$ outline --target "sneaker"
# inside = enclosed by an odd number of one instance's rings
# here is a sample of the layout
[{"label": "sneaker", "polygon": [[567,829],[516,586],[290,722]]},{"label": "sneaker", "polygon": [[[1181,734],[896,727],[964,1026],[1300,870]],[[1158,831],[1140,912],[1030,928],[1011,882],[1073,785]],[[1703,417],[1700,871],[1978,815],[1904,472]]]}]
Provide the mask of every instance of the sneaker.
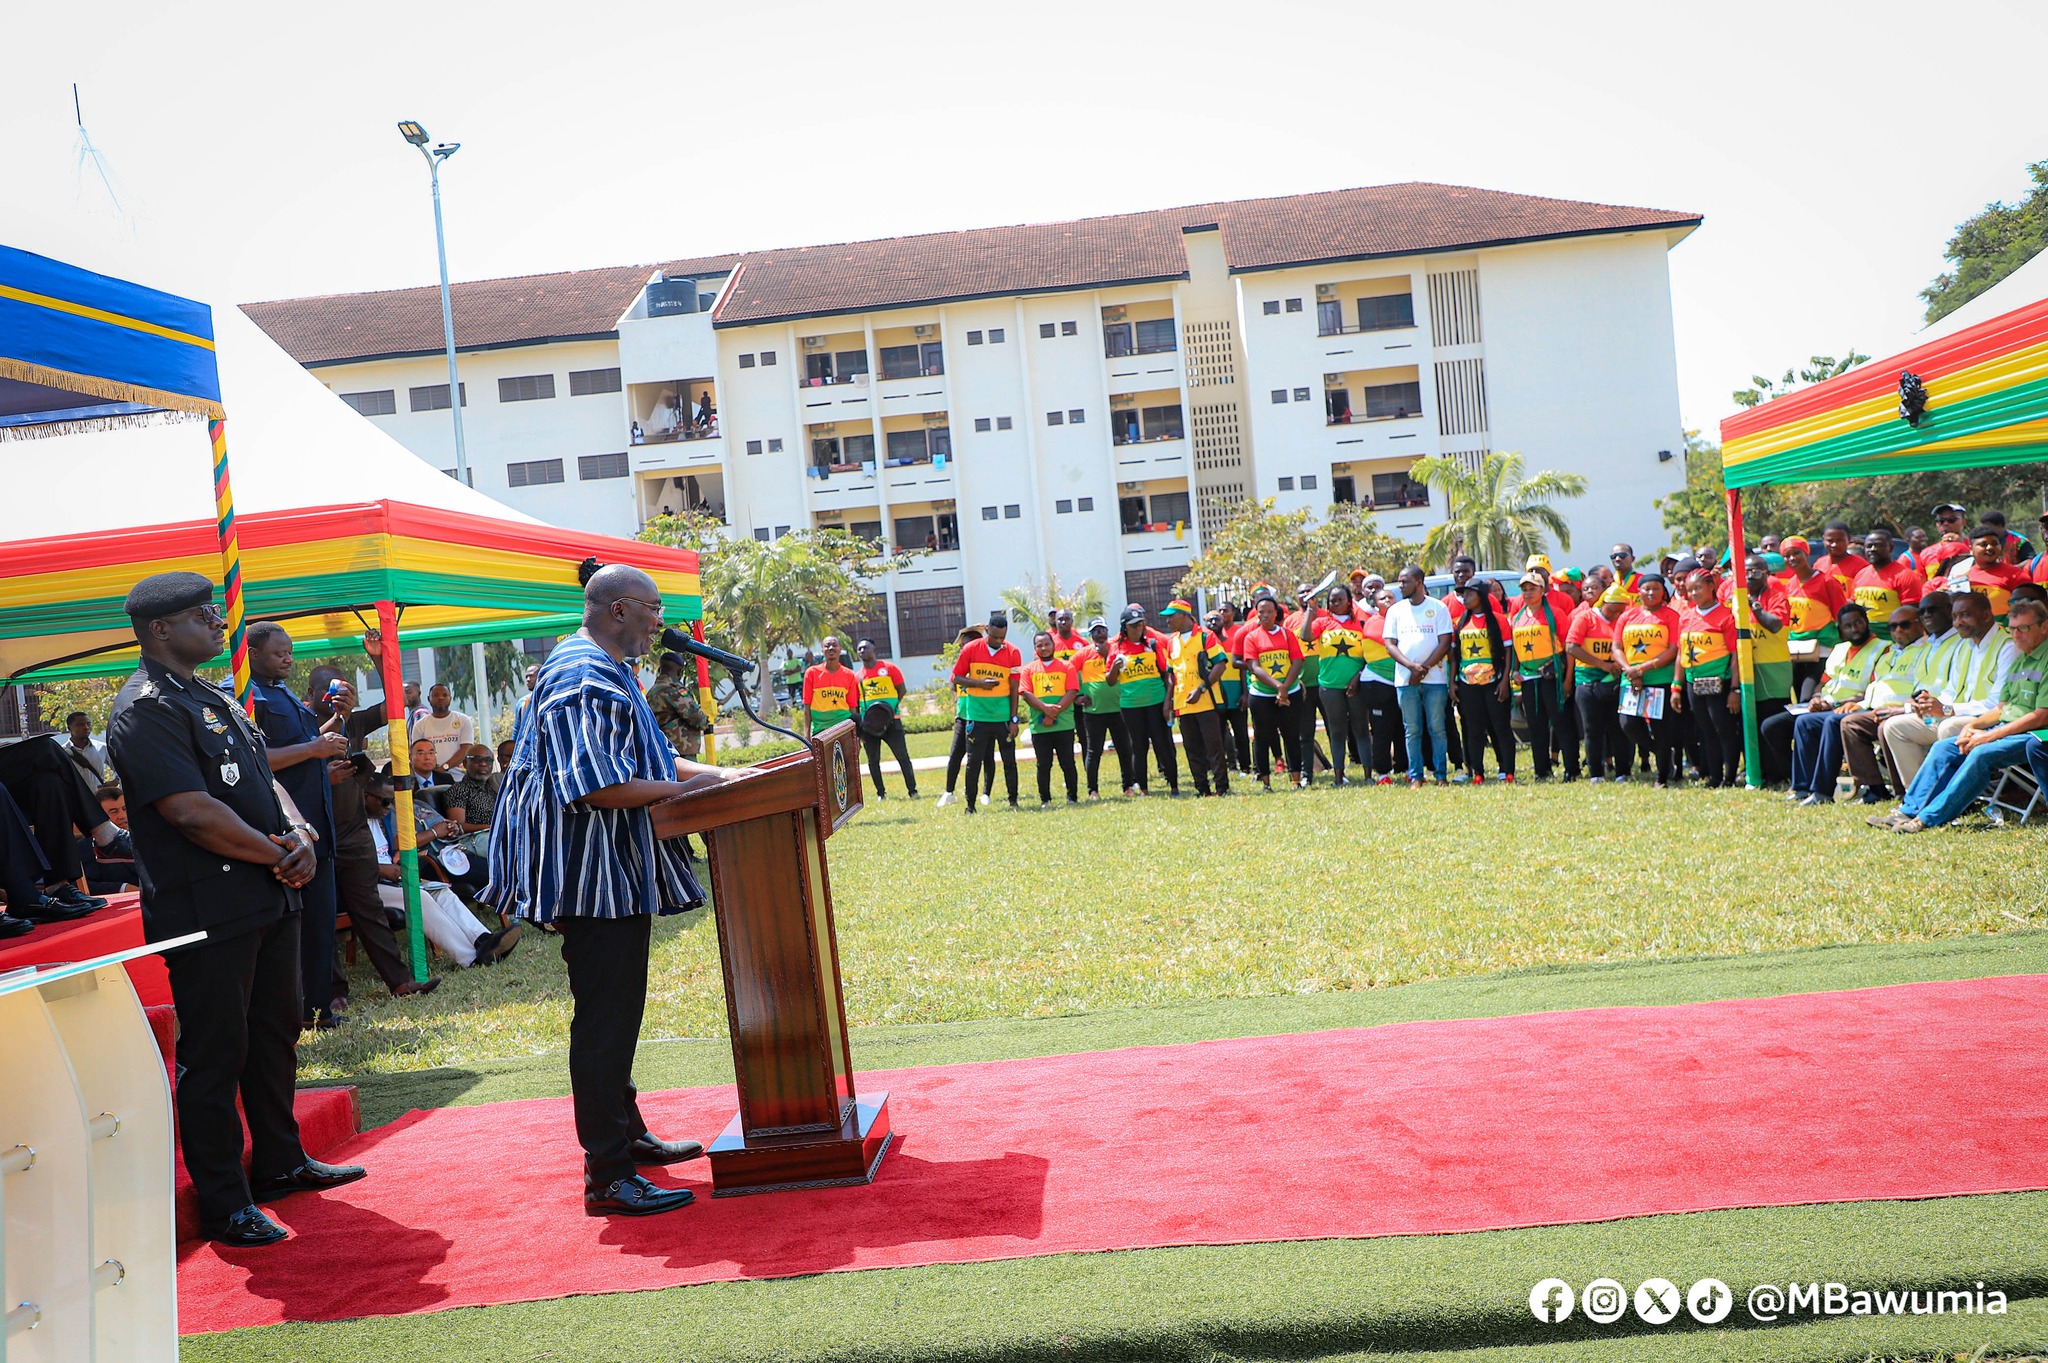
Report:
[{"label": "sneaker", "polygon": [[1499,776],[1498,780],[1504,784],[1511,784],[1515,783],[1515,776],[1511,773],[1504,773]]},{"label": "sneaker", "polygon": [[1296,789],[1306,790],[1311,788],[1312,782],[1311,778],[1307,777],[1302,777],[1296,783]]},{"label": "sneaker", "polygon": [[1126,796],[1137,798],[1146,796],[1147,792],[1145,788],[1141,786],[1134,785],[1126,788],[1124,792]]},{"label": "sneaker", "polygon": [[1928,827],[1918,817],[1904,819],[1893,826],[1892,831],[1902,834],[1914,834],[1924,831],[1928,831]]},{"label": "sneaker", "polygon": [[1895,811],[1889,814],[1868,816],[1865,821],[1869,827],[1889,830],[1905,822],[1911,817],[1902,811]]},{"label": "sneaker", "polygon": [[1337,788],[1350,788],[1354,783],[1347,777],[1341,775],[1336,777],[1333,784]]},{"label": "sneaker", "polygon": [[1477,784],[1483,781],[1483,776],[1475,777],[1467,773],[1460,773],[1449,778],[1452,784]]},{"label": "sneaker", "polygon": [[1859,802],[1868,805],[1888,802],[1895,798],[1887,787],[1866,787],[1860,788],[1857,798]]},{"label": "sneaker", "polygon": [[907,790],[907,799],[911,801],[916,801],[920,798],[918,792],[914,789]]},{"label": "sneaker", "polygon": [[1090,790],[1087,794],[1086,799],[1091,802],[1098,802],[1101,798],[1099,790]]},{"label": "sneaker", "polygon": [[954,792],[949,790],[941,794],[935,802],[936,806],[942,808],[951,805],[955,800]]},{"label": "sneaker", "polygon": [[1804,808],[1834,803],[1835,796],[1831,793],[1815,792],[1802,799],[1796,807]]},{"label": "sneaker", "polygon": [[1394,784],[1395,779],[1389,774],[1378,777],[1375,784],[1382,786],[1390,786]]},{"label": "sneaker", "polygon": [[966,814],[971,816],[977,813],[977,806],[970,802],[965,807]]},{"label": "sneaker", "polygon": [[1051,803],[1050,799],[1042,799],[1039,806],[1040,810],[1046,810],[1051,807]]},{"label": "sneaker", "polygon": [[1407,783],[1410,789],[1420,789],[1424,784],[1422,780],[1418,778],[1410,778]]}]

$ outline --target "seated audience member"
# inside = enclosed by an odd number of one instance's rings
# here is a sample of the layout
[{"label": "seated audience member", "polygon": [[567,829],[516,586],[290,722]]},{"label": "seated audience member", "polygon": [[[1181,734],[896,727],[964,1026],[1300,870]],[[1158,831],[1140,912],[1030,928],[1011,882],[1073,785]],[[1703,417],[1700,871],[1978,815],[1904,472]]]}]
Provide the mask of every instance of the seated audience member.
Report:
[{"label": "seated audience member", "polygon": [[1842,715],[1838,738],[1860,801],[1869,805],[1893,798],[1881,766],[1881,726],[1887,720],[1904,715],[1909,699],[1926,689],[1933,649],[1923,623],[1921,607],[1907,603],[1892,610],[1888,623],[1892,653],[1880,663],[1859,707]]},{"label": "seated audience member", "polygon": [[[408,747],[411,770],[416,782],[415,801],[437,811],[442,809],[446,789],[454,784],[457,778],[455,774],[440,767],[433,741],[421,738],[412,740]],[[383,776],[390,777],[393,773],[391,763],[386,762],[380,771]]]},{"label": "seated audience member", "polygon": [[1792,719],[1793,739],[1791,798],[1806,806],[1832,803],[1843,757],[1839,729],[1844,716],[1862,708],[1866,694],[1893,648],[1873,634],[1866,609],[1852,603],[1840,607],[1835,621],[1842,639],[1829,653],[1820,684],[1804,714],[1779,717]]},{"label": "seated audience member", "polygon": [[2002,624],[2007,620],[2009,598],[2014,588],[2028,581],[2026,570],[2006,561],[2007,549],[2006,532],[2002,526],[1978,525],[1971,533],[1968,558],[1958,560],[1950,567],[1947,582],[1950,592],[1975,591],[1983,593],[1990,602],[1994,618]]},{"label": "seated audience member", "polygon": [[480,744],[470,746],[462,755],[463,777],[447,788],[443,798],[443,806],[449,821],[456,825],[460,843],[481,875],[488,879],[484,859],[497,798],[490,781],[492,757],[489,749]]},{"label": "seated audience member", "polygon": [[[123,856],[115,847],[101,848],[88,836],[81,835],[77,841],[78,852],[84,869],[88,890],[97,897],[139,888],[139,877],[133,856]],[[124,795],[118,783],[106,783],[98,788],[97,795],[108,820],[123,831],[128,828]]]},{"label": "seated audience member", "polygon": [[0,786],[0,888],[7,896],[6,908],[0,910],[0,941],[32,932],[38,923],[79,916],[82,911],[64,910],[48,903],[37,884],[48,869],[27,821],[4,788]]},{"label": "seated audience member", "polygon": [[1994,623],[1990,602],[1981,592],[1967,592],[1950,596],[1954,631],[1953,645],[1923,672],[1922,687],[1909,699],[1906,713],[1882,723],[1880,733],[1899,791],[1911,785],[1932,747],[1942,739],[1959,737],[1972,720],[1999,706],[1999,697],[2019,654],[2005,628]]},{"label": "seated audience member", "polygon": [[[445,882],[420,880],[422,928],[428,941],[460,967],[492,964],[510,954],[522,934],[521,921],[515,918],[496,932],[485,929]],[[388,829],[392,808],[393,788],[387,781],[367,785],[363,797],[378,858],[379,894],[387,908],[403,911],[402,871]]]},{"label": "seated audience member", "polygon": [[80,892],[76,883],[84,872],[73,829],[83,830],[93,844],[133,856],[127,833],[108,821],[96,795],[98,783],[87,780],[83,767],[63,753],[59,738],[45,734],[0,747],[0,781],[31,828],[45,868],[40,874],[42,896],[48,903],[33,910],[51,919],[78,916],[106,906],[106,900]]},{"label": "seated audience member", "polygon": [[2031,750],[2041,743],[2040,733],[2048,724],[2048,604],[2022,598],[2010,608],[2009,629],[2019,654],[2001,693],[1999,707],[1973,719],[1958,737],[1937,741],[1894,815],[1868,820],[1873,825],[1911,834],[1942,826],[1959,816],[1990,784],[1998,771],[2020,762],[2030,762]]}]

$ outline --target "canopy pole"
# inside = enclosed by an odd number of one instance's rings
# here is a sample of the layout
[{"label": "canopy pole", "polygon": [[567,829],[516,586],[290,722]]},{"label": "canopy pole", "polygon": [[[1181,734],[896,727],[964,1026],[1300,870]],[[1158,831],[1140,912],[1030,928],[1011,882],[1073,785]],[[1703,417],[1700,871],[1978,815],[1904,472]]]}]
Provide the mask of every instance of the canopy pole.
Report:
[{"label": "canopy pole", "polygon": [[[718,714],[707,661],[701,657],[693,659],[696,671],[696,680],[699,702],[708,720],[715,723]],[[701,756],[706,763],[715,763],[715,733],[707,731],[702,739]],[[691,622],[691,636],[700,643],[704,641],[704,628],[701,620]]]},{"label": "canopy pole", "polygon": [[225,626],[228,633],[235,693],[243,708],[252,715],[254,702],[247,650],[242,575],[223,418],[210,418],[208,424],[213,456],[218,540],[223,569],[225,606]]},{"label": "canopy pole", "polygon": [[476,709],[475,721],[478,741],[488,747],[494,747],[493,721],[490,709],[489,688],[487,680],[485,645],[479,641],[471,644],[471,658]]},{"label": "canopy pole", "polygon": [[395,603],[380,600],[376,606],[382,656],[380,660],[393,775],[396,788],[394,802],[394,850],[400,866],[407,923],[408,946],[414,981],[424,984],[429,976],[421,902],[419,869],[402,664]]},{"label": "canopy pole", "polygon": [[1745,529],[1741,493],[1737,487],[1726,490],[1729,539],[1730,568],[1733,575],[1733,598],[1738,634],[1738,669],[1744,742],[1745,783],[1749,789],[1761,789],[1764,783],[1760,765],[1760,746],[1756,712],[1753,629],[1754,615],[1747,584]]}]

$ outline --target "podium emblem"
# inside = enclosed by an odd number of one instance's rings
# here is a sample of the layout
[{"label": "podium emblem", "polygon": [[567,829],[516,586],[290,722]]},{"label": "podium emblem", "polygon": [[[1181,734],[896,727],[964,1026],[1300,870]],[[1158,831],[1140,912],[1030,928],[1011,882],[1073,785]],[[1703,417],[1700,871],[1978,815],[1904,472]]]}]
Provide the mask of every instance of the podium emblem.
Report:
[{"label": "podium emblem", "polygon": [[835,744],[832,749],[832,789],[837,809],[842,812],[847,809],[850,796],[845,751],[844,746]]}]

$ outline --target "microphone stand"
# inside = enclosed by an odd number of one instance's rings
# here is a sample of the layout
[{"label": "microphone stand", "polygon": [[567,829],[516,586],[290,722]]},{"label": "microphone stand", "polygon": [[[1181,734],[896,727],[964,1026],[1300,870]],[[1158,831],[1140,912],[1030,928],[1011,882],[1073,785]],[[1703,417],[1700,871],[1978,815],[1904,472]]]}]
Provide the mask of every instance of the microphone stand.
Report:
[{"label": "microphone stand", "polygon": [[765,720],[759,713],[748,693],[745,671],[735,667],[729,667],[728,672],[743,709],[757,725],[784,735],[795,740],[807,750],[811,747],[810,741],[790,730]]}]

